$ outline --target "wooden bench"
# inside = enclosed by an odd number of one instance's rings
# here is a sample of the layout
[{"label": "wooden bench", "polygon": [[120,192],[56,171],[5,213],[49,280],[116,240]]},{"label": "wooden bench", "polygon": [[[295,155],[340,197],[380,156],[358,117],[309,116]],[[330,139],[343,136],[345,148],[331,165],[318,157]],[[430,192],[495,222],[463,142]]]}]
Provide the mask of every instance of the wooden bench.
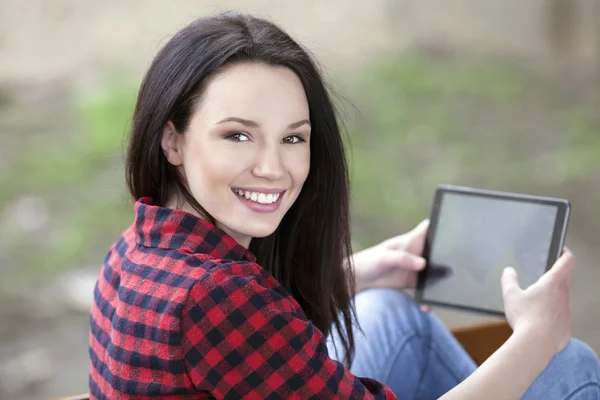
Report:
[{"label": "wooden bench", "polygon": [[466,350],[477,365],[480,365],[501,346],[505,343],[512,333],[512,329],[505,320],[498,320],[500,321],[486,322],[454,328],[451,331],[457,339]]}]

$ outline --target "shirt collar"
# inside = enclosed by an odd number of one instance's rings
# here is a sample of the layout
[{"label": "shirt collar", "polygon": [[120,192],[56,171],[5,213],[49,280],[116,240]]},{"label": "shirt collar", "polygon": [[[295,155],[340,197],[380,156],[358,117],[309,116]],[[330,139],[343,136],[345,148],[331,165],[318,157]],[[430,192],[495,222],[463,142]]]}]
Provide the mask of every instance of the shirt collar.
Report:
[{"label": "shirt collar", "polygon": [[137,243],[142,246],[177,250],[192,254],[206,254],[214,258],[238,261],[242,260],[256,262],[255,257],[247,249],[236,242],[234,238],[212,224],[185,211],[161,207],[154,204],[152,199],[147,196],[138,200],[135,204],[135,213],[134,230]]}]

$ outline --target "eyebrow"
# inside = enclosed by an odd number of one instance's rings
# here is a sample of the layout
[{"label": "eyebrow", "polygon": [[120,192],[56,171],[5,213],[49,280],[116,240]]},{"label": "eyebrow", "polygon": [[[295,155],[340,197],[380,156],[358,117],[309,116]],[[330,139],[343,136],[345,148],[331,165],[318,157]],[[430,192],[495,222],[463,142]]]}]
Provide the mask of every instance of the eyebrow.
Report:
[{"label": "eyebrow", "polygon": [[[258,122],[250,120],[237,117],[228,117],[217,122],[217,124],[220,124],[228,122],[236,122],[244,125],[249,127],[256,128],[261,126]],[[287,126],[288,129],[296,129],[301,126],[306,124],[310,126],[310,120],[304,119],[293,123]]]}]

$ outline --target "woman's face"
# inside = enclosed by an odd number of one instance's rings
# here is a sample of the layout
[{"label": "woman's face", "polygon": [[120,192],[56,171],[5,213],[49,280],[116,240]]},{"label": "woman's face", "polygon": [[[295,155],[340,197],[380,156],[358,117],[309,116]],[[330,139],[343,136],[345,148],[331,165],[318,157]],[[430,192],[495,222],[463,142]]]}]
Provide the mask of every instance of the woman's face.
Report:
[{"label": "woman's face", "polygon": [[[171,122],[166,125],[163,133],[162,146],[169,162],[178,167],[188,184],[191,193],[197,201],[217,222],[217,226],[231,235],[241,244],[247,247],[252,237],[265,237],[274,232],[285,214],[296,200],[309,173],[310,161],[310,139],[311,129],[308,103],[304,89],[297,75],[287,68],[255,63],[243,63],[230,66],[209,78],[205,91],[192,117],[188,130],[182,135],[176,132]],[[184,209],[192,211],[188,204]]]}]

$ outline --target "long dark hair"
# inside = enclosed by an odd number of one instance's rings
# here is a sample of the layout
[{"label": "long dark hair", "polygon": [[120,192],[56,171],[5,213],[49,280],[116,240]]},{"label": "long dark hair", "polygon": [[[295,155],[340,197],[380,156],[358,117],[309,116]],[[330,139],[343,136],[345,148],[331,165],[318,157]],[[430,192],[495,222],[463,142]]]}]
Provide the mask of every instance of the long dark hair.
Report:
[{"label": "long dark hair", "polygon": [[208,76],[232,63],[257,62],[286,67],[295,72],[302,82],[308,101],[312,128],[311,141],[310,171],[301,193],[274,233],[268,237],[252,239],[249,250],[257,257],[258,263],[275,277],[301,305],[308,318],[327,336],[335,326],[340,335],[346,356],[346,364],[350,365],[354,352],[351,299],[354,295],[354,275],[346,259],[351,253],[349,222],[349,182],[343,143],[334,107],[316,64],[306,50],[272,22],[244,14],[229,12],[196,20],[175,34],[160,51],[152,63],[141,85],[135,111],[126,164],[127,184],[134,200],[148,195],[163,207],[175,193],[183,198],[204,218],[212,219],[193,197],[174,167],[167,161],[161,149],[161,136],[166,123],[171,120],[179,133],[185,132]]}]

